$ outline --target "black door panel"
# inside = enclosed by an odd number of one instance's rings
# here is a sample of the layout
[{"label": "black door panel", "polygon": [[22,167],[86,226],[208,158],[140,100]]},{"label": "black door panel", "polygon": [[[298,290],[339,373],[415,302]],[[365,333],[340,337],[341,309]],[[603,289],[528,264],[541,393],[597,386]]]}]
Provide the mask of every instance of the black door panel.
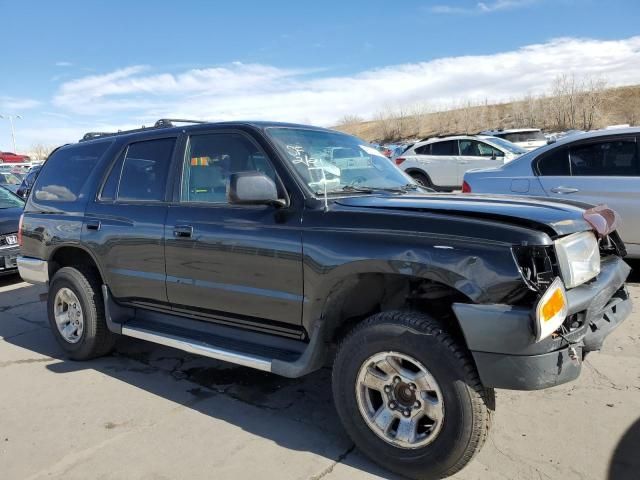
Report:
[{"label": "black door panel", "polygon": [[207,316],[211,319],[276,330],[300,330],[303,299],[302,269],[301,210],[297,208],[279,209],[272,206],[241,206],[229,204],[225,195],[231,173],[247,171],[260,171],[277,182],[277,176],[267,156],[250,136],[238,131],[218,131],[189,136],[180,177],[180,192],[176,197],[177,202],[169,207],[165,230],[167,285],[168,299],[173,309]]},{"label": "black door panel", "polygon": [[[167,209],[166,205],[118,205],[116,210],[112,204],[98,204],[88,205],[83,238],[102,260],[106,280],[114,297],[121,300],[167,304],[165,280],[164,240],[164,228]],[[99,221],[99,230],[89,227]],[[114,216],[114,210],[119,213]]]},{"label": "black door panel", "polygon": [[[302,276],[302,247],[299,226],[299,215],[286,214],[270,207],[195,206],[170,206],[165,230],[167,282],[168,298],[175,308],[218,314],[269,320],[280,323],[300,325],[303,299]],[[186,225],[192,226],[191,236],[176,235],[176,231],[182,232]]]}]

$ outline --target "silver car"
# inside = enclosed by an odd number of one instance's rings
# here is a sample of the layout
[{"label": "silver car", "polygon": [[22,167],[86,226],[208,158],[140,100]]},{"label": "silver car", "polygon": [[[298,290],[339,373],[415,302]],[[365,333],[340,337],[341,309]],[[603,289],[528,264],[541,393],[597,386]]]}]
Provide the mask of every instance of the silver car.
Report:
[{"label": "silver car", "polygon": [[507,141],[499,138],[487,136],[479,136],[459,135],[446,137],[436,137],[415,143],[393,161],[398,166],[422,185],[443,191],[460,189],[464,173],[471,169],[500,165],[516,158],[526,151]]},{"label": "silver car", "polygon": [[500,167],[468,172],[464,175],[463,192],[543,196],[574,200],[592,204],[605,204],[617,211],[621,218],[619,233],[626,244],[629,257],[640,258],[640,166],[638,140],[640,136],[640,127],[612,130],[604,130],[576,135],[561,139],[555,143],[530,152],[511,162]]}]

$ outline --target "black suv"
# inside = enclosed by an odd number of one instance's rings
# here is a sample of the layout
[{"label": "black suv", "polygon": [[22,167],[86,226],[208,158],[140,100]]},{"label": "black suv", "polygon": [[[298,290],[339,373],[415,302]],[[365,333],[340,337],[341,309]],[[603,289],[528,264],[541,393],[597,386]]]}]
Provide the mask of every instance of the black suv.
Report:
[{"label": "black suv", "polygon": [[[121,334],[289,377],[299,377],[332,362],[334,403],[345,427],[359,448],[381,465],[412,478],[435,478],[452,474],[465,466],[486,440],[494,403],[494,388],[529,390],[551,387],[577,378],[586,352],[599,349],[605,336],[630,313],[631,305],[624,283],[629,271],[612,210],[544,199],[430,193],[422,189],[365,141],[335,131],[299,125],[261,122],[195,123],[180,127],[164,119],[151,128],[113,134],[95,133],[55,151],[43,167],[28,198],[21,223],[21,255],[17,262],[24,281],[49,284],[48,315],[56,339],[69,357],[79,361],[107,354]],[[336,158],[335,149],[351,152]]]}]

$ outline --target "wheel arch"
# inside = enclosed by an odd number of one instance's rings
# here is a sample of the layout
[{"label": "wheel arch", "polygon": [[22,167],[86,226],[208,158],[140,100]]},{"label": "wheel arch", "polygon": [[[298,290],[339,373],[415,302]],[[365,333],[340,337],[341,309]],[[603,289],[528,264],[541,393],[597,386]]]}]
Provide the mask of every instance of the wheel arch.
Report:
[{"label": "wheel arch", "polygon": [[405,170],[405,174],[406,173],[410,175],[415,174],[419,174],[425,176],[428,180],[431,185],[433,185],[433,181],[432,181],[431,177],[425,170],[418,167],[410,167]]},{"label": "wheel arch", "polygon": [[102,283],[104,283],[105,276],[97,259],[91,251],[80,245],[69,245],[65,244],[56,247],[49,255],[49,279],[51,279],[59,269],[68,266],[83,265],[96,270]]},{"label": "wheel arch", "polygon": [[339,342],[345,336],[357,325],[375,313],[402,309],[415,310],[430,314],[439,318],[449,329],[450,333],[465,342],[461,327],[452,309],[453,303],[474,303],[472,299],[455,287],[432,278],[394,273],[361,272],[343,277],[333,286],[323,305],[318,321],[325,322],[325,333],[327,341],[331,343]]}]

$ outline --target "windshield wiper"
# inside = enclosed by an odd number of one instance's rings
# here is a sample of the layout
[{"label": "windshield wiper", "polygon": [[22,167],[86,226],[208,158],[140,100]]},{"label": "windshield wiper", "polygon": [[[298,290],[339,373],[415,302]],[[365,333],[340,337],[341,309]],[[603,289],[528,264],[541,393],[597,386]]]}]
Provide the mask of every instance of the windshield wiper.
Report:
[{"label": "windshield wiper", "polygon": [[[390,192],[395,193],[405,193],[409,191],[414,191],[420,188],[424,188],[419,185],[409,183],[407,184],[395,187],[381,187],[365,186],[353,187],[356,188],[361,189],[373,192],[378,191]],[[345,190],[348,187],[344,187]]]},{"label": "windshield wiper", "polygon": [[[337,194],[345,192],[364,193],[386,192],[399,193],[405,193],[409,191],[413,191],[423,188],[418,185],[409,183],[398,187],[378,187],[363,185],[355,186],[357,185],[346,185],[338,189],[327,190],[327,194]],[[315,195],[324,195],[324,191],[317,191]]]},{"label": "windshield wiper", "polygon": [[[373,193],[374,189],[367,187],[358,187],[351,185],[347,185],[339,189],[335,189],[327,190],[326,192],[328,195],[339,194],[345,192],[368,193]],[[325,194],[324,190],[319,190],[314,193],[321,196]]]}]

